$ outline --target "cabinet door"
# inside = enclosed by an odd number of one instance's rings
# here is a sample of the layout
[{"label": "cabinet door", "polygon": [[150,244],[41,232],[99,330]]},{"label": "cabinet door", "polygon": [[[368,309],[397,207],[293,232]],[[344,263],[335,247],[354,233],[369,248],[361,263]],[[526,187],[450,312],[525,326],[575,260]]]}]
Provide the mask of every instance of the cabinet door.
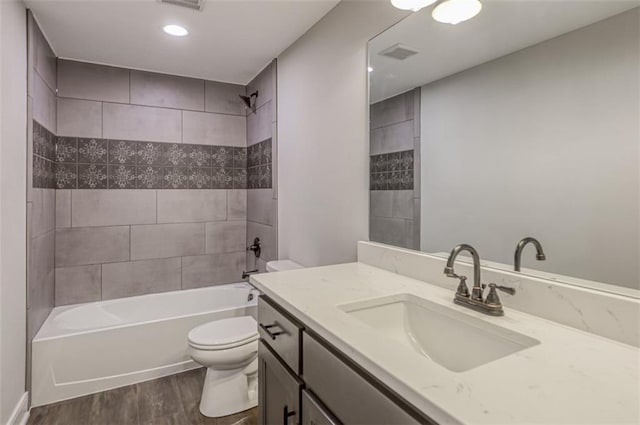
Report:
[{"label": "cabinet door", "polygon": [[300,423],[300,393],[303,384],[300,380],[289,372],[264,341],[260,340],[259,345],[259,424],[264,425],[295,425]]},{"label": "cabinet door", "polygon": [[302,425],[341,425],[341,424],[314,395],[304,389],[302,392]]}]

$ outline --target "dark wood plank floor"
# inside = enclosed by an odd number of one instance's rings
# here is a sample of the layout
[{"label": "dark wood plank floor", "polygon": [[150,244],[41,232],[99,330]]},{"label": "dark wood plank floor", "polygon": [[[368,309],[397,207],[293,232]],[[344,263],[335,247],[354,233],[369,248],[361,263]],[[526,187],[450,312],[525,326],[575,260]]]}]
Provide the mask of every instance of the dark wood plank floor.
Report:
[{"label": "dark wood plank floor", "polygon": [[233,415],[216,419],[204,417],[199,411],[199,402],[206,369],[201,368],[179,374],[53,404],[32,409],[30,418],[27,425],[257,425],[257,409],[253,409]]}]

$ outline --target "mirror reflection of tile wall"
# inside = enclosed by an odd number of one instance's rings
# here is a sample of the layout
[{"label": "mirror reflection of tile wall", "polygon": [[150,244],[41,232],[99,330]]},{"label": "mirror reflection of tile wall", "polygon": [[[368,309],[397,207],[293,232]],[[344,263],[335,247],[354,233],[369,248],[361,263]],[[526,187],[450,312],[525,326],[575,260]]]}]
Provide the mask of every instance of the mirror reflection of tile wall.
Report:
[{"label": "mirror reflection of tile wall", "polygon": [[420,249],[420,172],[419,168],[420,148],[420,89],[416,89],[370,105],[370,240],[413,249]]}]

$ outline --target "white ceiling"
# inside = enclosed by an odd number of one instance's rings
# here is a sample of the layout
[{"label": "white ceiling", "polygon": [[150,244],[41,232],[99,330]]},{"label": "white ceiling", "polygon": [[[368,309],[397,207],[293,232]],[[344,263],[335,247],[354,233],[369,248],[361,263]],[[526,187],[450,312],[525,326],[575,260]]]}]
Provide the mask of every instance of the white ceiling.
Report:
[{"label": "white ceiling", "polygon": [[[201,12],[153,0],[26,0],[46,36],[59,57],[77,60],[241,84],[246,84],[262,69],[326,14],[340,0],[249,0],[206,0]],[[174,23],[185,27],[191,32],[187,37],[179,38],[169,36],[162,32],[162,26]]]},{"label": "white ceiling", "polygon": [[[431,13],[434,7],[429,7],[411,15],[375,38],[369,43],[369,65],[375,69],[370,74],[370,102],[373,103],[511,53],[615,15],[640,5],[640,0],[483,0],[483,9],[475,18],[457,25],[442,24],[432,20]],[[397,43],[402,43],[418,49],[420,53],[402,61],[381,56],[377,53]]]}]

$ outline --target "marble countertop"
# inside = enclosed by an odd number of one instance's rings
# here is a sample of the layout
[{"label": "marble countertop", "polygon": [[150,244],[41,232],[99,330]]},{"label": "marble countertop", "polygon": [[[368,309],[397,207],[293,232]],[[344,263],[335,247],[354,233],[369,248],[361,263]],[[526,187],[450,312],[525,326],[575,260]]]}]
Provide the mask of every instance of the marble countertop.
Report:
[{"label": "marble countertop", "polygon": [[[505,307],[504,317],[491,317],[453,304],[454,289],[449,290],[361,263],[338,265],[256,275],[251,276],[251,283],[409,402],[440,423],[487,424],[576,424],[591,423],[614,424],[640,424],[640,349]],[[410,349],[397,347],[394,341],[336,307],[347,303],[397,294],[411,294],[461,312],[482,321],[486,321],[539,340],[540,344],[461,373],[453,372]]]}]

